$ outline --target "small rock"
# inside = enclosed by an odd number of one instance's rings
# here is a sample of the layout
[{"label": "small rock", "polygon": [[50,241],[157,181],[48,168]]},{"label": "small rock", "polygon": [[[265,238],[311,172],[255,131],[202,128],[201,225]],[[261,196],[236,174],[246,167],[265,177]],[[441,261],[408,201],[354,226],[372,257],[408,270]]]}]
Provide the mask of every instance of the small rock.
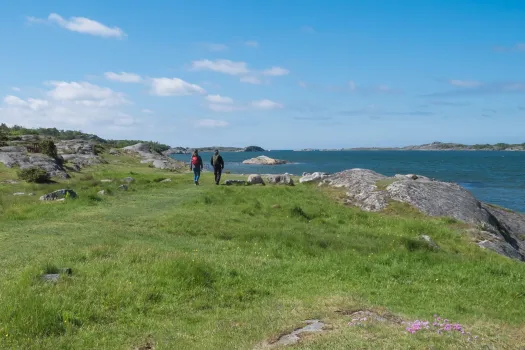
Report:
[{"label": "small rock", "polygon": [[284,175],[267,175],[267,179],[268,183],[272,184],[281,185],[285,185],[294,186],[294,182],[292,178],[287,174],[282,174]]},{"label": "small rock", "polygon": [[226,180],[224,183],[224,185],[228,186],[235,185],[242,185],[242,186],[246,185],[246,181],[240,180]]},{"label": "small rock", "polygon": [[37,195],[33,192],[32,192],[27,195],[31,196],[33,196]]},{"label": "small rock", "polygon": [[106,191],[104,190],[102,190],[96,193],[99,195],[106,195]]},{"label": "small rock", "polygon": [[58,200],[65,200],[65,197],[68,196],[71,198],[76,198],[77,196],[76,192],[72,190],[68,189],[61,189],[59,190],[58,190],[42,196],[40,198],[41,201]]},{"label": "small rock", "polygon": [[417,180],[418,178],[418,176],[414,174],[409,174],[405,175],[406,177],[413,180]]},{"label": "small rock", "polygon": [[247,183],[251,185],[261,184],[263,185],[265,184],[261,176],[256,174],[252,174],[251,176],[250,174],[247,180]]},{"label": "small rock", "polygon": [[23,192],[17,192],[12,194],[14,195],[12,196],[21,196],[26,194]]},{"label": "small rock", "polygon": [[103,183],[109,183],[113,181],[114,180],[108,179],[101,179],[103,180],[99,180]]},{"label": "small rock", "polygon": [[439,246],[430,236],[426,235],[420,235],[419,238],[420,240],[425,241],[428,245],[430,247],[434,250],[439,250],[440,248]]},{"label": "small rock", "polygon": [[269,346],[274,347],[292,345],[298,343],[300,340],[300,336],[302,333],[323,332],[326,324],[318,320],[306,320],[307,325],[288,334],[282,336],[274,343]]},{"label": "small rock", "polygon": [[41,276],[42,280],[43,280],[47,282],[54,282],[54,283],[58,282],[59,278],[60,278],[60,274],[45,274]]},{"label": "small rock", "polygon": [[124,182],[130,183],[135,181],[135,179],[131,177],[127,177],[121,180]]},{"label": "small rock", "polygon": [[120,190],[122,190],[127,191],[129,187],[127,186],[129,185],[124,184],[122,185],[121,185],[117,188]]},{"label": "small rock", "polygon": [[163,183],[172,182],[172,179],[170,178],[166,178],[168,179],[165,179],[159,182]]}]

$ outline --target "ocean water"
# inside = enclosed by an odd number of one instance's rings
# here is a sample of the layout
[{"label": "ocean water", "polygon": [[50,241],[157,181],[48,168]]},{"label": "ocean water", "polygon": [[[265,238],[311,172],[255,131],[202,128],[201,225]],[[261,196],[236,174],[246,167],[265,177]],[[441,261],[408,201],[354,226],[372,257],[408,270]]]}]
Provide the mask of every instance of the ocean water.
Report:
[{"label": "ocean water", "polygon": [[[248,174],[253,173],[286,173],[300,175],[304,172],[322,171],[332,173],[353,168],[361,168],[370,169],[382,174],[390,176],[397,174],[404,174],[413,173],[445,181],[458,183],[472,193],[480,200],[525,213],[525,152],[471,151],[348,151],[320,152],[270,151],[262,153],[221,153],[226,163],[226,170],[236,173]],[[291,164],[272,166],[244,165],[241,161],[264,154],[272,158],[288,160]],[[171,155],[176,159],[189,162],[190,155]],[[211,153],[202,153],[203,160],[208,166],[211,157]]]}]

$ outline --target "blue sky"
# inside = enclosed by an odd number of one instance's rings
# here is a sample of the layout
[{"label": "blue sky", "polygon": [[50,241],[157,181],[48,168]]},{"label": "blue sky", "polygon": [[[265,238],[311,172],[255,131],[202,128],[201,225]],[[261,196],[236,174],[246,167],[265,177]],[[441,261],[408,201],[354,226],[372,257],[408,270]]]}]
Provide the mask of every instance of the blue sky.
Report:
[{"label": "blue sky", "polygon": [[121,2],[93,1],[52,1],[21,0],[3,2],[0,17],[0,123],[82,130],[110,138],[152,139],[175,146],[236,145],[257,144],[271,149],[312,147],[395,146],[441,141],[472,143],[525,142],[525,1],[410,0],[398,1],[254,1],[240,0],[218,1],[127,1],[124,7]]}]

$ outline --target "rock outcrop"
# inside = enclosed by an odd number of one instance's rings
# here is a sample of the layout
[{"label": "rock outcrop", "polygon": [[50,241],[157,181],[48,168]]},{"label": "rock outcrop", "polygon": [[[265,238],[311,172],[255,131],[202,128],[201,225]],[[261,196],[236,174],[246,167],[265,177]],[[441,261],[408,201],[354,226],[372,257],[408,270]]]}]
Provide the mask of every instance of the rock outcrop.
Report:
[{"label": "rock outcrop", "polygon": [[246,147],[241,151],[246,152],[264,152],[266,151],[262,148],[258,146],[250,146]]},{"label": "rock outcrop", "polygon": [[105,163],[103,159],[96,154],[96,143],[92,141],[88,141],[80,139],[74,139],[72,140],[68,140],[57,142],[56,145],[58,154],[62,157],[64,161],[70,163],[77,170],[86,167]]},{"label": "rock outcrop", "polygon": [[286,164],[289,162],[285,160],[274,159],[263,155],[254,158],[243,161],[243,164],[262,165],[277,165]]},{"label": "rock outcrop", "polygon": [[[0,150],[0,162],[4,164],[9,168],[16,167],[23,169],[35,167],[41,168],[48,173],[50,177],[68,178],[69,176],[58,160],[43,154],[33,153],[28,154],[25,148],[21,147],[3,147]],[[6,152],[2,149],[8,150]]]},{"label": "rock outcrop", "polygon": [[184,168],[184,164],[173,159],[164,154],[168,154],[170,153],[161,154],[150,150],[150,146],[145,143],[139,143],[134,145],[125,147],[122,150],[123,152],[136,155],[141,158],[141,163],[148,164],[155,168],[159,169],[168,170],[174,170]]},{"label": "rock outcrop", "polygon": [[368,211],[380,211],[386,208],[392,200],[409,204],[423,213],[430,216],[454,218],[462,222],[481,228],[484,237],[482,246],[493,250],[501,254],[520,260],[525,261],[525,214],[517,213],[483,203],[479,201],[467,190],[456,184],[432,180],[427,177],[412,174],[387,177],[370,170],[362,169],[351,169],[329,176],[319,184],[345,188],[349,203]]},{"label": "rock outcrop", "polygon": [[299,181],[300,183],[313,182],[319,181],[323,180],[329,176],[329,174],[322,172],[315,172],[313,173],[303,173],[303,174]]}]

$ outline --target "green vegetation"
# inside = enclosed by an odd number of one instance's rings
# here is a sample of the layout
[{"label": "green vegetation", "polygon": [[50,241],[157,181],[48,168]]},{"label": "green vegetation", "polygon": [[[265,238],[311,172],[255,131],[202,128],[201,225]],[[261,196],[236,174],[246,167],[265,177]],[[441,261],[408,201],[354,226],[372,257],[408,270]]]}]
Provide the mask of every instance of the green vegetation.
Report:
[{"label": "green vegetation", "polygon": [[39,142],[39,146],[40,150],[41,153],[47,155],[52,158],[56,159],[58,156],[57,149],[55,143],[50,139],[46,139]]},{"label": "green vegetation", "polygon": [[38,183],[46,183],[50,181],[50,177],[46,171],[45,170],[38,167],[32,167],[30,168],[20,169],[17,174],[19,179],[22,180],[29,182]]},{"label": "green vegetation", "polygon": [[[0,265],[0,349],[132,349],[154,344],[156,349],[251,349],[262,340],[275,339],[284,331],[294,329],[307,319],[318,318],[330,325],[330,330],[320,335],[306,336],[295,349],[387,348],[391,349],[450,348],[517,348],[525,343],[523,306],[525,302],[525,265],[481,249],[471,243],[454,220],[426,217],[405,206],[393,206],[387,213],[369,213],[338,204],[339,191],[303,185],[293,187],[265,186],[228,187],[212,185],[212,175],[204,174],[201,187],[192,186],[192,174],[175,174],[149,168],[132,157],[103,155],[110,164],[87,169],[55,184],[1,184],[3,180],[13,179],[16,171],[0,166],[0,240],[3,244]],[[408,334],[401,324],[381,323],[350,327],[350,310],[369,309],[390,314],[407,320],[430,319],[436,313],[462,324],[480,339],[470,342],[462,335]],[[40,203],[37,197],[60,188],[72,188],[80,197],[56,203]],[[417,239],[422,233],[430,236],[442,247],[437,252]],[[118,189],[122,179],[130,175],[135,179],[127,192]],[[57,283],[43,281],[40,276],[45,273],[62,273]],[[13,196],[12,192],[35,192],[38,196]],[[72,274],[63,273],[63,268],[72,268]],[[99,190],[106,190],[107,195],[97,195]],[[168,176],[172,182],[159,182]]]}]

